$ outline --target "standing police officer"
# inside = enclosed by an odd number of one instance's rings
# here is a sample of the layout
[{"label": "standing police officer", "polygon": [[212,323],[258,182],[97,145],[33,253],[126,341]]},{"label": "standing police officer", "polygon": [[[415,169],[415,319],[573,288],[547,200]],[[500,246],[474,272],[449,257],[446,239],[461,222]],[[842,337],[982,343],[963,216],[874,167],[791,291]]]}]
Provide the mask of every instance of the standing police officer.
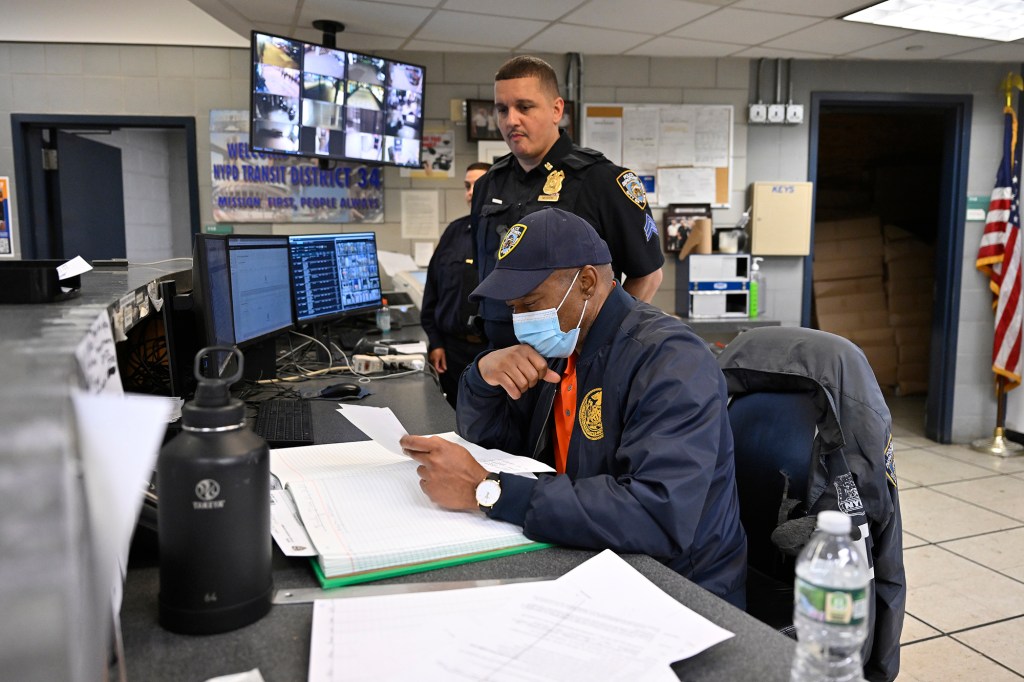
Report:
[{"label": "standing police officer", "polygon": [[[487,344],[475,322],[478,305],[469,301],[469,294],[478,285],[475,258],[476,248],[472,238],[470,216],[466,215],[451,222],[442,235],[429,263],[421,310],[421,323],[429,342],[429,361],[438,374],[442,389],[449,403],[455,408],[460,375],[465,368],[481,352],[487,349]],[[488,163],[478,162],[469,165],[465,175],[466,202],[471,204],[475,182],[492,166]]]},{"label": "standing police officer", "polygon": [[[472,215],[481,280],[495,269],[498,247],[507,231],[527,214],[551,206],[577,214],[592,225],[609,246],[615,276],[627,275],[623,290],[648,303],[660,285],[664,260],[656,228],[640,178],[632,171],[614,165],[599,152],[577,146],[558,126],[564,107],[553,68],[546,62],[532,56],[516,56],[505,63],[495,75],[495,104],[500,132],[513,153],[499,160],[477,184],[473,202]],[[486,335],[496,349],[516,344],[508,308],[499,300],[483,299],[480,310]]]}]

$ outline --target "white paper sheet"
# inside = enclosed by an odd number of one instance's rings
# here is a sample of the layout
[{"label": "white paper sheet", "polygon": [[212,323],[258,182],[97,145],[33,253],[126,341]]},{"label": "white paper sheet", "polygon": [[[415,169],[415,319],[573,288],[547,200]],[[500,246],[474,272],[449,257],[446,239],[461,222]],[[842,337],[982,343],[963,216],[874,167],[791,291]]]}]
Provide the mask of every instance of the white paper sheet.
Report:
[{"label": "white paper sheet", "polygon": [[305,529],[289,492],[283,489],[271,490],[270,508],[271,516],[271,535],[283,553],[287,556],[316,556],[317,552]]},{"label": "white paper sheet", "polygon": [[428,350],[426,343],[422,341],[418,341],[414,343],[391,344],[391,349],[397,354],[417,354],[421,353],[425,355],[427,354]]},{"label": "white paper sheet", "polygon": [[72,395],[83,467],[86,494],[98,564],[98,574],[105,583],[112,586],[115,601],[114,608],[119,609],[120,589],[132,534],[137,521],[146,488],[157,458],[170,410],[170,403],[164,398],[140,395],[90,394],[77,392]]},{"label": "white paper sheet", "polygon": [[390,408],[384,408],[355,405],[342,405],[338,410],[341,414],[370,438],[387,450],[396,454],[405,455],[398,441],[408,433],[405,428],[394,414]]},{"label": "white paper sheet", "polygon": [[431,190],[401,190],[401,238],[406,239],[438,239],[440,217],[438,192]]},{"label": "white paper sheet", "polygon": [[454,432],[446,432],[435,435],[465,447],[476,460],[487,470],[496,473],[504,472],[511,473],[525,473],[556,472],[553,468],[539,461],[532,458],[514,455],[498,449],[487,449],[467,441]]},{"label": "white paper sheet", "polygon": [[77,256],[57,267],[58,280],[63,280],[89,271],[93,269],[91,265],[80,256]]},{"label": "white paper sheet", "polygon": [[309,682],[416,680],[562,681],[570,679],[591,680],[665,681],[675,679],[669,663],[691,656],[733,636],[668,596],[613,553],[606,551],[555,581],[451,591],[320,601],[315,603]]},{"label": "white paper sheet", "polygon": [[121,396],[124,392],[118,369],[115,344],[109,316],[105,310],[99,312],[90,326],[88,334],[80,341],[75,351],[75,355],[86,382],[86,390],[90,393],[110,393]]},{"label": "white paper sheet", "polygon": [[419,269],[413,258],[406,254],[383,250],[378,250],[378,261],[380,266],[389,277],[394,276],[397,272],[413,271]]},{"label": "white paper sheet", "polygon": [[421,268],[427,268],[428,266],[434,251],[434,244],[431,242],[414,242],[414,260],[417,266]]}]

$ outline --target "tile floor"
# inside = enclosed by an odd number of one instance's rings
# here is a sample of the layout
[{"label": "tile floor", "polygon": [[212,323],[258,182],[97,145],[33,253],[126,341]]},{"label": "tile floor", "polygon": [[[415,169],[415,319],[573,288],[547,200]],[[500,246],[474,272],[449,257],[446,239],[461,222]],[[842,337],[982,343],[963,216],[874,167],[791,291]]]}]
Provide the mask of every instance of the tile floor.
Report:
[{"label": "tile floor", "polygon": [[1024,679],[1024,456],[1005,459],[978,453],[963,445],[942,445],[924,438],[924,398],[889,399],[894,425],[895,455],[904,533],[904,554],[908,587],[905,624],[903,629],[900,681],[996,681]]}]

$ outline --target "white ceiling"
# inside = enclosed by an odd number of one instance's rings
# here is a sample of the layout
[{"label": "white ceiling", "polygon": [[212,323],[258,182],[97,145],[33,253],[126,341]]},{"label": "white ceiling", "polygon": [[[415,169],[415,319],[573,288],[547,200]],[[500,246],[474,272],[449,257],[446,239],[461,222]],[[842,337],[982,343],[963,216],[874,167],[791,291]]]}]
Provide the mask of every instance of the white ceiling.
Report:
[{"label": "white ceiling", "polygon": [[227,46],[245,47],[252,28],[318,42],[322,34],[311,26],[317,18],[344,22],[348,28],[338,38],[339,46],[363,50],[482,51],[702,57],[788,57],[814,59],[966,60],[1000,62],[1024,62],[1024,40],[1004,43],[844,22],[836,18],[871,3],[866,0],[288,0],[0,0],[0,41]]}]

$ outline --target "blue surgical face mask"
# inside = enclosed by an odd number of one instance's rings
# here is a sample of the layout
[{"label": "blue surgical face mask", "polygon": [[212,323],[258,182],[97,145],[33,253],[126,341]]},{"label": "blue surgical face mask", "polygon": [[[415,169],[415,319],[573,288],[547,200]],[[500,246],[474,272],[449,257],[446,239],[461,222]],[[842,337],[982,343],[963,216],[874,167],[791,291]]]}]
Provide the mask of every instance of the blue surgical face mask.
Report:
[{"label": "blue surgical face mask", "polygon": [[531,346],[544,358],[567,358],[573,353],[577,344],[581,325],[588,301],[585,300],[580,319],[575,328],[567,332],[561,330],[558,311],[572,290],[580,272],[578,270],[558,307],[525,313],[514,313],[512,317],[515,335],[520,342]]}]

